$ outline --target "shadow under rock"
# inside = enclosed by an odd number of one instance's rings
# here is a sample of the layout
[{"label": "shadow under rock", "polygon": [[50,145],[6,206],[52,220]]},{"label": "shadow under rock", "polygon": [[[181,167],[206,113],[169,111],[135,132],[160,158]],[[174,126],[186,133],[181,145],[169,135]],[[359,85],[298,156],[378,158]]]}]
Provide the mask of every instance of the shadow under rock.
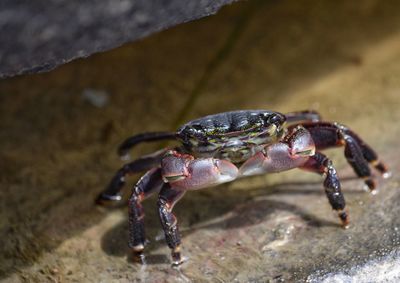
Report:
[{"label": "shadow under rock", "polygon": [[[325,198],[321,182],[292,182],[266,187],[253,188],[246,192],[231,190],[212,190],[200,191],[185,195],[174,210],[181,227],[190,227],[186,229],[180,229],[184,244],[184,238],[199,229],[232,229],[260,224],[277,211],[289,211],[301,217],[308,226],[317,227],[330,226],[340,228],[339,222],[327,221],[322,219],[315,215],[305,211],[301,206],[265,198],[276,195],[296,195],[300,194],[305,195],[315,194]],[[152,264],[169,263],[169,255],[155,254],[150,254],[151,251],[165,245],[164,239],[158,217],[155,201],[151,198],[143,204],[146,214],[146,235],[148,239],[155,239],[146,246],[146,263]],[[129,261],[134,261],[127,246],[128,238],[128,222],[126,218],[107,232],[101,240],[101,245],[104,252],[110,255],[119,257],[127,256]],[[365,193],[359,190],[346,190],[344,194],[353,193]],[[356,178],[350,177],[342,180],[351,180]],[[300,189],[306,185],[309,189]]]}]

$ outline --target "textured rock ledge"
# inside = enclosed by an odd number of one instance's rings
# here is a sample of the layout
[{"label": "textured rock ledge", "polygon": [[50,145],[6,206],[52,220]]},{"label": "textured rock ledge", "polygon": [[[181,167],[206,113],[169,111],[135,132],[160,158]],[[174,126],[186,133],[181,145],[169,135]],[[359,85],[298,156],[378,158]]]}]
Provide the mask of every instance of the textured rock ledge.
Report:
[{"label": "textured rock ledge", "polygon": [[[396,258],[400,245],[400,152],[399,148],[400,122],[400,2],[395,0],[319,1],[310,6],[310,0],[288,0],[284,1],[242,1],[224,8],[214,17],[209,17],[156,34],[138,42],[67,64],[48,73],[17,77],[0,81],[0,256],[0,282],[300,282],[361,275],[364,268],[372,267],[376,274],[398,264]],[[363,182],[355,178],[340,148],[326,151],[338,170],[351,218],[351,228],[341,230],[324,193],[320,176],[298,170],[267,176],[260,176],[186,194],[174,209],[179,221],[183,238],[183,253],[190,258],[179,270],[170,268],[168,249],[163,241],[154,197],[144,201],[147,237],[151,242],[146,248],[148,263],[146,269],[131,263],[127,246],[127,206],[106,211],[95,208],[93,201],[121,164],[115,153],[117,145],[132,133],[156,130],[172,130],[182,121],[208,114],[230,110],[254,108],[274,109],[282,112],[313,108],[321,112],[324,118],[348,125],[374,147],[393,172],[392,179],[379,180],[379,194],[372,196],[363,190]],[[163,145],[151,144],[132,151],[134,157],[156,150]],[[131,176],[126,192],[139,176]],[[379,280],[369,275],[369,283]]]},{"label": "textured rock ledge", "polygon": [[108,0],[72,1],[66,0],[44,1],[5,0],[0,3],[0,78],[26,73],[34,73],[46,71],[77,58],[86,57],[94,53],[114,48],[128,42],[134,41],[155,32],[186,22],[216,13],[219,8],[235,0],[205,0],[189,1],[173,0],[169,1],[151,0]]}]

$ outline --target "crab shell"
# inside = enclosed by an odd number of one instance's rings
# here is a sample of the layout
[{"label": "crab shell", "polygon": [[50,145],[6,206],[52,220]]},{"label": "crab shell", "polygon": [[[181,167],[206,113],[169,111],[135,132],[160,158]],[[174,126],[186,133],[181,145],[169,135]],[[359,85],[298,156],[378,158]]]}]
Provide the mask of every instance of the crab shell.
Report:
[{"label": "crab shell", "polygon": [[212,157],[227,160],[235,163],[239,163],[243,162],[261,150],[266,145],[274,143],[281,139],[285,131],[284,125],[286,120],[285,116],[281,113],[263,110],[243,110],[221,113],[207,116],[188,122],[178,129],[177,133],[177,137],[182,143],[185,149],[197,157]]}]

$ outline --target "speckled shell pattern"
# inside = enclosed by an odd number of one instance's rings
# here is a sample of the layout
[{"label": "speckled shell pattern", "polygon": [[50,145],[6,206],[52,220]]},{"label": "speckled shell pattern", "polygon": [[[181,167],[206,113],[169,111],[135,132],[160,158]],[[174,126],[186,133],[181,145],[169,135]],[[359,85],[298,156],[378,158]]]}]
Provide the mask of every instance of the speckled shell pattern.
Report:
[{"label": "speckled shell pattern", "polygon": [[[189,152],[202,157],[215,157],[229,160],[235,163],[241,163],[260,150],[259,145],[271,143],[279,138],[279,134],[286,119],[284,115],[280,113],[266,110],[240,110],[210,115],[199,119],[193,120],[183,125],[177,132],[177,136],[182,142],[185,149]],[[269,131],[273,125],[274,132]]]}]

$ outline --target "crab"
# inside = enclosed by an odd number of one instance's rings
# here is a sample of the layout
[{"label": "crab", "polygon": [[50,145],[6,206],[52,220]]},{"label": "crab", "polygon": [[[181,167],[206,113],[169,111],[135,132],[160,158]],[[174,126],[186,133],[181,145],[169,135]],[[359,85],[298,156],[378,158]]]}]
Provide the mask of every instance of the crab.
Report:
[{"label": "crab", "polygon": [[127,156],[130,149],[141,142],[172,140],[180,142],[179,146],[166,148],[140,158],[128,163],[118,170],[106,189],[98,196],[97,203],[103,204],[121,201],[126,176],[139,172],[146,171],[133,188],[129,201],[129,246],[135,258],[145,264],[144,249],[146,242],[144,226],[144,214],[141,202],[153,193],[158,193],[158,213],[168,246],[171,250],[172,264],[176,266],[185,261],[181,254],[181,239],[176,218],[172,211],[174,206],[187,191],[196,190],[228,182],[244,177],[262,174],[274,173],[299,168],[322,175],[324,179],[323,184],[326,195],[333,210],[337,212],[342,225],[345,229],[349,224],[349,214],[345,206],[345,201],[337,173],[330,159],[320,151],[328,148],[343,146],[345,157],[359,178],[363,179],[370,192],[376,193],[376,183],[369,167],[373,167],[385,177],[389,177],[389,172],[384,163],[379,160],[376,152],[355,133],[347,127],[338,123],[322,121],[318,112],[312,110],[293,112],[285,114],[267,110],[240,110],[211,115],[190,121],[182,126],[175,132],[154,132],[138,134],[128,138],[120,145],[118,152],[120,156]]}]

